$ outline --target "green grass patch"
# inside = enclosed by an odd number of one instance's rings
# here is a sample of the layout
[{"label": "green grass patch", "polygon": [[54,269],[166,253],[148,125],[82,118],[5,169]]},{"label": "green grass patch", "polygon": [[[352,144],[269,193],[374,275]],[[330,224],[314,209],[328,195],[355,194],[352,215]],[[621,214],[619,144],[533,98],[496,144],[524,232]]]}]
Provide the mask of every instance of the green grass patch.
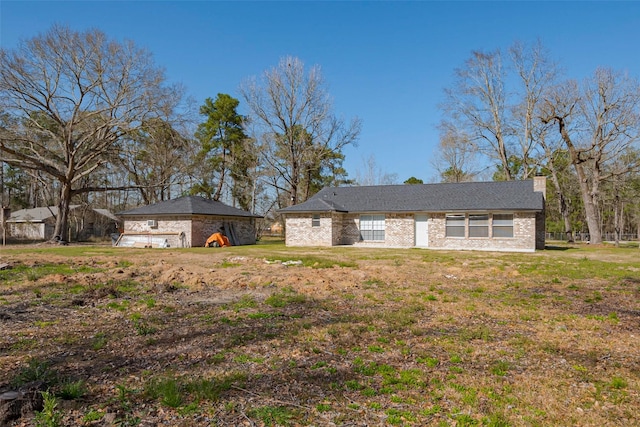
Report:
[{"label": "green grass patch", "polygon": [[74,400],[79,399],[85,395],[87,391],[87,387],[85,381],[81,380],[74,381],[67,380],[60,384],[59,390],[56,395],[61,398],[65,400]]},{"label": "green grass patch", "polygon": [[12,386],[18,387],[31,382],[43,382],[46,386],[51,386],[57,383],[57,373],[53,370],[51,368],[49,363],[32,357],[27,363],[27,365],[22,367],[11,382]]},{"label": "green grass patch", "polygon": [[92,273],[101,271],[104,269],[81,265],[76,267],[71,264],[61,263],[63,264],[49,263],[43,263],[30,266],[22,264],[17,265],[10,269],[0,270],[0,283],[7,285],[28,281],[36,281],[44,277],[55,274],[64,275],[68,275],[78,273]]},{"label": "green grass patch", "polygon": [[294,256],[276,257],[266,257],[266,260],[270,262],[279,262],[295,266],[300,262],[302,266],[318,269],[338,267],[353,268],[357,267],[357,263],[355,261],[347,260],[340,260],[316,256],[302,255],[298,257]]},{"label": "green grass patch", "polygon": [[306,296],[297,292],[292,288],[284,288],[279,291],[273,294],[266,298],[265,303],[275,308],[282,308],[292,304],[298,304],[306,302]]},{"label": "green grass patch", "polygon": [[257,307],[258,304],[254,297],[250,295],[243,295],[239,300],[232,304],[233,308],[237,311],[247,308],[252,308]]},{"label": "green grass patch", "polygon": [[297,415],[298,412],[284,406],[262,406],[248,410],[247,415],[252,418],[259,420],[267,426],[286,426],[293,425],[293,421]]}]

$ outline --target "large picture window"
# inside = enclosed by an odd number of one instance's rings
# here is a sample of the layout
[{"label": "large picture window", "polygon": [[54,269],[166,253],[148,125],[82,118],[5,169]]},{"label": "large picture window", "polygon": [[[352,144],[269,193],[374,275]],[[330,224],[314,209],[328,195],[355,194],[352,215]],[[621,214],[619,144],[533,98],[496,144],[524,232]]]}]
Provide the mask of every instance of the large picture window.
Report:
[{"label": "large picture window", "polygon": [[480,237],[480,238],[489,236],[489,214],[469,214],[469,237]]},{"label": "large picture window", "polygon": [[362,240],[372,240],[383,241],[385,238],[385,215],[360,215],[360,232]]},{"label": "large picture window", "polygon": [[513,214],[493,214],[493,238],[513,238]]},{"label": "large picture window", "polygon": [[446,237],[456,237],[465,238],[465,214],[447,214],[446,217]]}]

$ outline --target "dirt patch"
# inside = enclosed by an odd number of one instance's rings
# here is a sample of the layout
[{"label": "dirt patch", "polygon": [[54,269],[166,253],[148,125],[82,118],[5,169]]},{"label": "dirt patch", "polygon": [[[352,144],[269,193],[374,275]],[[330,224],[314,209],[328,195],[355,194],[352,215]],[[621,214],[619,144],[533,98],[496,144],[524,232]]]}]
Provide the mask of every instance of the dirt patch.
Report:
[{"label": "dirt patch", "polygon": [[[369,425],[470,425],[477,423],[500,425],[637,425],[640,411],[640,366],[639,265],[631,253],[578,255],[567,252],[520,254],[437,253],[426,251],[291,250],[279,247],[194,250],[113,250],[97,247],[75,256],[62,256],[55,251],[36,254],[4,251],[0,260],[13,268],[4,270],[0,287],[0,392],[17,388],[19,380],[46,380],[58,399],[63,425]],[[64,400],[65,387],[79,381],[85,390],[75,398]],[[602,257],[609,266],[598,265],[593,274],[577,274]],[[32,413],[10,423],[14,427],[34,424]]]}]

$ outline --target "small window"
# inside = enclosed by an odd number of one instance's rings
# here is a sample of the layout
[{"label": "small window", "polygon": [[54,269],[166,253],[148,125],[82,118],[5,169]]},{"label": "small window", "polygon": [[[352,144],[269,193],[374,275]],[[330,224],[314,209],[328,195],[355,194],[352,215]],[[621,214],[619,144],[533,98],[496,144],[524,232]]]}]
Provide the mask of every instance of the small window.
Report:
[{"label": "small window", "polygon": [[489,214],[469,214],[469,237],[489,237]]},{"label": "small window", "polygon": [[312,218],[312,227],[319,227],[320,225],[320,215],[318,214],[314,214]]},{"label": "small window", "polygon": [[458,237],[465,238],[465,214],[451,214],[446,216],[446,237]]},{"label": "small window", "polygon": [[493,214],[493,238],[513,238],[513,214]]},{"label": "small window", "polygon": [[383,241],[385,238],[385,215],[360,215],[360,231],[362,240],[370,240]]}]

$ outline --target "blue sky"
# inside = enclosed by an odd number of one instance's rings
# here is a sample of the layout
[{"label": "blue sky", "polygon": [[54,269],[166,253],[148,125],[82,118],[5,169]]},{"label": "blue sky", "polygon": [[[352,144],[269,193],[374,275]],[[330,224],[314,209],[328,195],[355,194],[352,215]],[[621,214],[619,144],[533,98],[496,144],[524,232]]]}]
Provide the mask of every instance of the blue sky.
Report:
[{"label": "blue sky", "polygon": [[56,23],[78,29],[99,28],[113,38],[131,40],[152,52],[157,64],[165,68],[170,81],[182,83],[199,104],[206,98],[224,92],[240,99],[239,83],[276,65],[282,56],[298,56],[307,66],[320,65],[334,101],[335,113],[348,119],[357,115],[364,123],[358,147],[347,147],[345,166],[352,177],[365,169],[363,161],[373,154],[383,172],[397,174],[400,182],[413,175],[428,182],[436,174],[430,163],[439,139],[436,126],[442,117],[437,105],[443,100],[443,89],[452,83],[454,69],[461,66],[473,50],[507,49],[515,40],[529,43],[540,39],[570,78],[583,79],[600,65],[626,71],[638,78],[640,66],[640,2],[500,2],[496,1],[454,2],[419,1],[411,2],[320,2],[108,1],[1,1],[0,6],[0,43],[3,48],[13,48],[20,39],[31,38]]}]

